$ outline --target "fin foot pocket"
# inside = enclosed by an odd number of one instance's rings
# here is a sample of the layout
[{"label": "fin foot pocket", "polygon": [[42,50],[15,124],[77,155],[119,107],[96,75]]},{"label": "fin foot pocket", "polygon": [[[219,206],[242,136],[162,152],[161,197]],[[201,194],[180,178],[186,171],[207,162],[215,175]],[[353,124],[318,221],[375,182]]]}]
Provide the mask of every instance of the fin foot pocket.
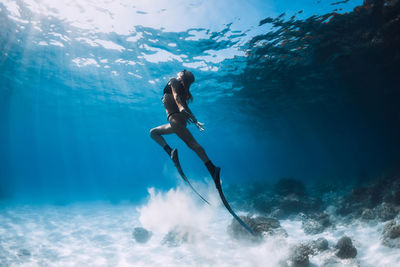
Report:
[{"label": "fin foot pocket", "polygon": [[170,157],[174,163],[176,167],[177,166],[180,166],[179,162],[178,153],[177,149],[175,147],[171,152]]}]

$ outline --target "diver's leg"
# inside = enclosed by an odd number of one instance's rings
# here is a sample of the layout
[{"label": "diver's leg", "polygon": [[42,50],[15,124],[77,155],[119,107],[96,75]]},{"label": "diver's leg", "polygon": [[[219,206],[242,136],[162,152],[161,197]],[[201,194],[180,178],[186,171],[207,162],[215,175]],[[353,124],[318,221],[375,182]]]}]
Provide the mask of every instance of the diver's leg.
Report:
[{"label": "diver's leg", "polygon": [[220,177],[219,179],[220,168],[215,166],[208,157],[203,147],[200,145],[198,143],[190,132],[186,127],[178,127],[180,128],[176,129],[176,133],[187,145],[190,148],[198,155],[205,165],[210,173],[218,189],[219,186],[220,188]]},{"label": "diver's leg", "polygon": [[159,145],[163,147],[166,152],[170,155],[172,150],[168,144],[166,142],[162,135],[167,134],[171,134],[175,132],[171,126],[170,124],[165,124],[160,126],[159,126],[150,130],[150,134],[151,138],[155,140]]},{"label": "diver's leg", "polygon": [[195,152],[203,162],[204,163],[208,162],[210,160],[209,159],[205,151],[201,145],[199,145],[193,136],[190,132],[186,127],[182,126],[183,127],[172,127],[175,129],[175,133],[185,142],[187,146]]},{"label": "diver's leg", "polygon": [[172,115],[170,119],[170,123],[172,128],[175,132],[187,145],[190,148],[196,153],[206,166],[212,177],[217,187],[220,187],[220,177],[219,179],[220,168],[215,166],[208,157],[203,147],[199,145],[193,136],[190,132],[186,127],[186,122],[179,116]]}]

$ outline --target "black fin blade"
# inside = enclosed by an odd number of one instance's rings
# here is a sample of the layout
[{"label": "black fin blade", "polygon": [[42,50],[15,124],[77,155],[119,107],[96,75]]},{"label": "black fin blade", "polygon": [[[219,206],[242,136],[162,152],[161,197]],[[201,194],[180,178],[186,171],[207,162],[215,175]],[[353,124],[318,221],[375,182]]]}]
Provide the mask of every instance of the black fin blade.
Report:
[{"label": "black fin blade", "polygon": [[[222,190],[222,188],[219,180],[217,183],[216,181],[216,187],[220,196],[221,199],[224,205],[231,215],[245,228],[248,232],[254,236],[255,236],[255,234],[253,230],[238,216],[236,214],[232,209],[226,199]],[[218,169],[217,171],[219,172],[220,170]]]},{"label": "black fin blade", "polygon": [[175,158],[172,159],[176,168],[177,168],[178,172],[182,178],[189,186],[203,201],[209,205],[211,205],[205,198],[198,193],[184,174],[179,162],[177,151],[175,148],[172,153],[175,153]]}]

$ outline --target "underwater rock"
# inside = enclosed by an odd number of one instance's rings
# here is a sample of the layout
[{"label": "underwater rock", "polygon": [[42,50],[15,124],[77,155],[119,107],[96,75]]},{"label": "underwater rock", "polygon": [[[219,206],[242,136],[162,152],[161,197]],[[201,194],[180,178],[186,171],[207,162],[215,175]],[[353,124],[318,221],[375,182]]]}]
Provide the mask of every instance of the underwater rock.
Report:
[{"label": "underwater rock", "polygon": [[302,228],[306,234],[312,234],[310,235],[322,233],[326,228],[332,225],[329,218],[329,215],[325,213],[319,213],[310,218],[308,218],[302,221]]},{"label": "underwater rock", "polygon": [[133,232],[132,235],[136,242],[141,243],[145,243],[151,238],[152,234],[152,233],[144,228],[140,227],[136,227]]},{"label": "underwater rock", "polygon": [[279,200],[270,194],[262,194],[255,197],[252,202],[252,206],[255,210],[264,214],[269,214],[267,213],[273,212],[275,206],[279,205]]},{"label": "underwater rock", "polygon": [[305,210],[304,209],[304,204],[303,202],[298,195],[292,194],[290,194],[285,196],[279,205],[278,208],[284,212],[284,214],[290,214]]},{"label": "underwater rock", "polygon": [[321,223],[317,221],[312,219],[308,219],[308,220],[302,222],[302,228],[306,234],[312,234],[310,235],[318,234],[323,232],[325,228]]},{"label": "underwater rock", "polygon": [[26,249],[20,249],[17,254],[19,256],[17,257],[24,258],[29,258],[31,255],[30,251]]},{"label": "underwater rock", "polygon": [[343,263],[336,257],[331,257],[329,258],[324,260],[324,261],[321,266],[322,267],[343,267]]},{"label": "underwater rock", "polygon": [[291,194],[284,197],[278,197],[278,205],[271,210],[270,216],[280,219],[285,219],[292,215],[296,215],[300,213],[315,213],[321,209],[321,201],[317,199],[305,197],[300,197],[294,194]]},{"label": "underwater rock", "polygon": [[376,217],[383,221],[393,219],[398,212],[397,202],[400,201],[397,197],[400,197],[399,188],[400,190],[400,179],[396,177],[389,177],[391,178],[380,179],[367,186],[359,186],[355,188],[347,195],[343,197],[338,205],[337,214],[344,216],[350,215],[354,218],[358,218],[360,217],[365,220],[373,219]]},{"label": "underwater rock", "polygon": [[309,244],[312,249],[316,252],[317,251],[321,252],[327,250],[329,247],[328,241],[325,238],[321,237],[316,240],[311,241]]},{"label": "underwater rock", "polygon": [[397,221],[393,220],[385,224],[382,234],[382,244],[388,247],[395,248],[400,248],[400,225],[395,222]]},{"label": "underwater rock", "polygon": [[278,208],[275,208],[271,211],[270,215],[272,218],[281,219],[285,218],[286,215],[284,211]]},{"label": "underwater rock", "polygon": [[393,188],[393,203],[396,205],[400,205],[400,179],[397,179],[392,188]]},{"label": "underwater rock", "polygon": [[251,192],[257,192],[254,194],[246,194],[251,198],[252,208],[258,213],[267,216],[279,219],[285,219],[293,215],[295,215],[301,212],[306,213],[314,213],[322,210],[323,203],[320,197],[310,197],[307,193],[303,183],[294,179],[285,178],[278,181],[272,189],[266,186],[261,186],[259,191],[252,189]]},{"label": "underwater rock", "polygon": [[336,248],[339,250],[336,252],[336,256],[342,259],[347,259],[356,257],[357,253],[357,249],[353,246],[352,241],[349,237],[345,236],[341,237],[343,238],[340,238],[335,247]]},{"label": "underwater rock", "polygon": [[305,244],[298,244],[291,248],[290,251],[289,257],[288,259],[289,263],[288,265],[292,267],[308,267],[310,263],[309,262],[309,255],[313,254],[313,250],[309,245]]},{"label": "underwater rock", "polygon": [[189,230],[182,227],[177,226],[171,230],[166,234],[161,242],[162,245],[166,245],[169,247],[177,247],[181,245],[190,241],[191,240],[191,236]]},{"label": "underwater rock", "polygon": [[377,215],[380,220],[385,221],[393,219],[396,217],[397,213],[396,209],[393,204],[383,202],[380,206],[379,205],[376,209]]},{"label": "underwater rock", "polygon": [[279,221],[276,219],[260,216],[253,218],[246,216],[239,216],[255,233],[256,237],[252,236],[244,227],[237,222],[234,218],[231,223],[228,227],[228,233],[236,239],[249,239],[253,241],[259,241],[263,235],[281,235],[286,237],[287,235],[286,231],[281,227]]},{"label": "underwater rock", "polygon": [[368,208],[366,208],[362,211],[361,218],[364,220],[372,220],[376,218],[375,214],[373,210]]},{"label": "underwater rock", "polygon": [[305,196],[306,194],[306,190],[304,184],[300,181],[295,179],[289,178],[283,178],[278,181],[275,185],[274,190],[276,194],[282,196],[295,195],[300,197],[301,196]]},{"label": "underwater rock", "polygon": [[370,197],[368,193],[368,189],[365,187],[360,186],[355,188],[346,196],[342,199],[336,212],[340,215],[345,216],[350,214],[355,213],[356,217],[357,217],[362,214],[359,214],[363,207],[369,207],[372,206],[368,203],[370,202]]}]

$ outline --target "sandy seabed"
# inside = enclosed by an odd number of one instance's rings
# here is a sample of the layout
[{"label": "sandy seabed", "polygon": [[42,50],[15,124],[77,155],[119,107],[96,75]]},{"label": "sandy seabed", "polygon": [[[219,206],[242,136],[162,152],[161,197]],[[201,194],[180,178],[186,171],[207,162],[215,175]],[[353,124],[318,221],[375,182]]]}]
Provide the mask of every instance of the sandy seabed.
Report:
[{"label": "sandy seabed", "polygon": [[[193,194],[185,189],[178,188],[165,192],[159,192],[150,188],[148,200],[142,206],[136,206],[130,203],[111,204],[106,202],[74,203],[65,205],[47,205],[21,204],[9,202],[2,204],[0,210],[0,266],[282,266],[288,257],[290,247],[301,242],[307,242],[322,237],[327,239],[331,248],[335,245],[338,239],[344,235],[351,237],[358,252],[355,259],[342,260],[334,256],[332,249],[310,257],[310,266],[396,266],[400,261],[400,249],[390,248],[381,245],[380,239],[384,223],[367,224],[359,221],[351,224],[337,224],[336,227],[317,235],[306,235],[301,227],[301,221],[291,220],[280,220],[281,226],[288,232],[288,237],[279,236],[266,238],[263,242],[256,244],[235,240],[226,231],[233,218],[219,204],[217,196],[210,193],[208,197],[213,206],[208,206],[198,201]],[[180,229],[188,234],[184,241],[174,246],[169,245],[164,242],[166,234],[173,229]],[[143,227],[153,233],[150,239],[147,243],[137,243],[132,235],[134,227]]]}]

